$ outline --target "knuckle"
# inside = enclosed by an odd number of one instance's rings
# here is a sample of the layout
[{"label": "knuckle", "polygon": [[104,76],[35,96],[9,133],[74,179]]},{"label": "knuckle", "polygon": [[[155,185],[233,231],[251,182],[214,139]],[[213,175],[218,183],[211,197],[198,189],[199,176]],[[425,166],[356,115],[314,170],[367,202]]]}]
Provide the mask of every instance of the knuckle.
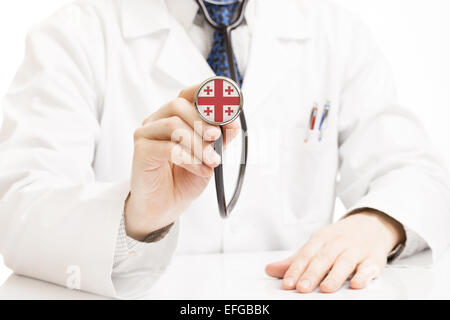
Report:
[{"label": "knuckle", "polygon": [[293,263],[288,269],[285,274],[284,277],[286,278],[291,277],[296,274],[297,267],[296,269],[296,267]]},{"label": "knuckle", "polygon": [[165,126],[166,126],[172,131],[173,131],[182,127],[182,120],[177,116],[172,116],[170,117],[165,119]]},{"label": "knuckle", "polygon": [[338,240],[332,240],[334,241],[329,241],[324,244],[321,251],[322,251],[322,254],[326,256],[331,256],[335,257],[337,254],[345,249],[345,247],[344,243]]},{"label": "knuckle", "polygon": [[175,98],[167,104],[167,108],[168,108],[170,114],[179,114],[180,106],[179,107],[180,101],[179,103],[179,98]]},{"label": "knuckle", "polygon": [[174,100],[174,101],[178,106],[186,104],[187,100],[181,97],[176,97]]},{"label": "knuckle", "polygon": [[333,251],[327,250],[320,250],[314,258],[314,260],[317,264],[321,264],[328,261],[332,260],[334,256]]},{"label": "knuckle", "polygon": [[313,270],[318,270],[323,268],[331,264],[332,262],[332,256],[326,255],[325,253],[321,252],[318,253],[318,254],[313,257],[311,262],[310,265],[310,269]]},{"label": "knuckle", "polygon": [[314,255],[314,253],[312,249],[308,247],[305,247],[298,253],[297,258],[299,260],[310,260]]},{"label": "knuckle", "polygon": [[285,277],[296,277],[300,272],[301,268],[299,263],[295,263],[295,261],[289,268],[286,272]]},{"label": "knuckle", "polygon": [[325,236],[326,232],[326,229],[320,229],[312,233],[311,238],[310,236],[310,240],[316,241],[315,240],[321,239]]},{"label": "knuckle", "polygon": [[143,135],[143,127],[140,127],[135,130],[133,135],[134,141],[137,141],[141,139]]},{"label": "knuckle", "polygon": [[169,103],[169,104],[172,114],[179,114],[181,113],[183,108],[186,103],[186,101],[184,98],[178,97],[174,99]]},{"label": "knuckle", "polygon": [[313,280],[313,281],[319,278],[320,278],[320,271],[317,267],[311,266],[305,271],[305,272],[302,277],[303,278]]},{"label": "knuckle", "polygon": [[155,114],[156,113],[152,113],[143,120],[141,125],[144,126],[152,121],[153,118]]},{"label": "knuckle", "polygon": [[348,240],[347,235],[339,232],[334,235],[334,239],[333,242],[337,244],[343,244],[347,243]]},{"label": "knuckle", "polygon": [[339,257],[339,261],[341,264],[345,264],[351,266],[356,265],[358,262],[357,255],[353,253],[349,252],[346,252]]},{"label": "knuckle", "polygon": [[187,97],[188,97],[190,92],[190,88],[185,88],[181,90],[178,95],[177,98],[182,99],[186,101],[188,100],[184,98]]},{"label": "knuckle", "polygon": [[289,270],[298,270],[304,268],[302,267],[308,264],[308,260],[304,258],[302,254],[300,253],[301,254],[297,254],[293,260],[289,268]]},{"label": "knuckle", "polygon": [[134,141],[137,141],[139,139],[140,135],[138,130],[140,129],[138,129],[134,131],[133,136]]}]

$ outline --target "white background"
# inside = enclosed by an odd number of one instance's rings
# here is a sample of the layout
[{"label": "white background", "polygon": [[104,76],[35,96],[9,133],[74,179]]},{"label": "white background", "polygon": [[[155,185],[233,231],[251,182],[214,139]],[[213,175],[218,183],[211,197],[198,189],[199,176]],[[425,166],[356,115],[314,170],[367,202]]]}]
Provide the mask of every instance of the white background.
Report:
[{"label": "white background", "polygon": [[[412,109],[422,120],[435,146],[440,152],[449,169],[450,167],[450,5],[450,0],[335,0],[335,1],[360,15],[373,32],[388,59],[391,63],[396,79],[400,103]],[[23,57],[24,39],[28,29],[71,0],[14,0],[0,2],[0,96],[4,95]],[[0,284],[6,275],[0,267]]]}]

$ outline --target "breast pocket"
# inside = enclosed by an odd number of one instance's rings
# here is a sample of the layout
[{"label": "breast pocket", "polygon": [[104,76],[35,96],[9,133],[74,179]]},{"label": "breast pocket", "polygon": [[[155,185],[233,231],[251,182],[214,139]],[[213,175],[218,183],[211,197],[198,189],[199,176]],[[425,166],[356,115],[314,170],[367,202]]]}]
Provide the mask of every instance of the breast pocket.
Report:
[{"label": "breast pocket", "polygon": [[318,132],[311,132],[308,137],[308,141],[305,143],[306,128],[303,130],[297,130],[297,137],[294,133],[291,143],[283,148],[282,157],[283,167],[280,184],[282,189],[283,209],[283,219],[285,224],[301,223],[304,224],[314,224],[331,220],[334,206],[335,196],[335,186],[337,167],[337,149],[336,144],[329,137],[319,140]]}]

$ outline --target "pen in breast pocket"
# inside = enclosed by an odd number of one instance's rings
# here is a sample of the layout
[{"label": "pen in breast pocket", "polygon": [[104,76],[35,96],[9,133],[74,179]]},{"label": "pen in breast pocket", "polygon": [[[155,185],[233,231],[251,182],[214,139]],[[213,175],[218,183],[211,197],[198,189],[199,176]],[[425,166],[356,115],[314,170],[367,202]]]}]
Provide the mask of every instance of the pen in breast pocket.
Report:
[{"label": "pen in breast pocket", "polygon": [[306,134],[306,137],[304,141],[306,143],[308,142],[311,132],[313,132],[315,127],[316,118],[317,118],[318,109],[318,105],[316,104],[314,104],[314,106],[311,111],[309,122]]},{"label": "pen in breast pocket", "polygon": [[323,136],[323,134],[327,126],[327,120],[329,115],[330,107],[331,107],[330,102],[327,102],[324,108],[320,122],[319,127],[319,141],[321,141]]}]

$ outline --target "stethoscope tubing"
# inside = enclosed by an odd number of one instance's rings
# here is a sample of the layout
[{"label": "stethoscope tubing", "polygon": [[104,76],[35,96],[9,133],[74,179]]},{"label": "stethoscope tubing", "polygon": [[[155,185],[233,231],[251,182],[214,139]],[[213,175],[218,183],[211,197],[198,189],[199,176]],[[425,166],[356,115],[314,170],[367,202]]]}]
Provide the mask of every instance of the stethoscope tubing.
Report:
[{"label": "stethoscope tubing", "polygon": [[[242,149],[240,167],[235,190],[228,206],[226,202],[223,169],[223,164],[221,163],[214,169],[215,177],[215,182],[217,198],[220,216],[223,218],[228,218],[236,205],[242,189],[246,170],[246,165],[248,157],[248,143],[247,124],[243,108],[241,110],[239,116],[241,125],[242,135]],[[237,83],[238,81],[237,71],[235,68],[231,37],[231,32],[240,25],[242,24],[248,0],[243,0],[236,20],[230,26],[223,26],[216,23],[210,16],[202,0],[196,0],[207,22],[215,29],[222,32],[225,38],[227,59],[229,63],[231,79]],[[221,126],[222,136],[214,142],[214,148],[221,158],[223,154],[223,140],[224,130]]]}]

